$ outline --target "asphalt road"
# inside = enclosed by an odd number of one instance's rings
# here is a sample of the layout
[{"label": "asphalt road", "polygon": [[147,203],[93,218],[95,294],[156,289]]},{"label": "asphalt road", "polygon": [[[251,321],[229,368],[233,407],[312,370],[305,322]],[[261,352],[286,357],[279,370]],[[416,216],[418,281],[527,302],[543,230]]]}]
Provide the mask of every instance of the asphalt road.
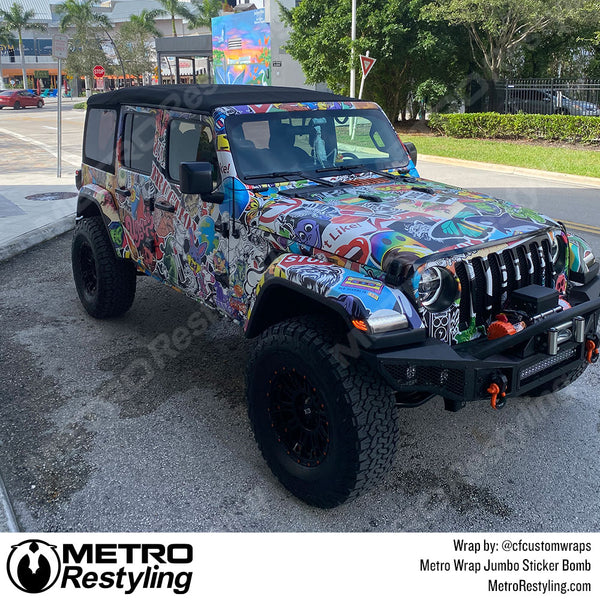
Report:
[{"label": "asphalt road", "polygon": [[[168,356],[155,352],[158,336],[170,336],[200,308],[193,302],[151,280],[140,279],[135,304],[124,318],[100,322],[88,317],[78,301],[70,270],[70,234],[66,234],[0,265],[0,467],[22,528],[31,531],[172,531],[181,530],[204,531],[585,531],[600,529],[600,430],[600,368],[591,368],[571,387],[545,400],[511,400],[503,411],[493,412],[486,403],[473,404],[455,414],[445,412],[440,400],[401,413],[401,445],[392,469],[378,488],[354,502],[329,511],[308,507],[286,492],[270,474],[252,438],[245,410],[244,371],[248,349],[236,326],[218,320],[196,337],[192,346]],[[510,176],[466,169],[458,175],[454,168],[445,177],[458,176],[462,185],[532,202],[547,202],[553,215],[562,210],[578,223],[599,191]],[[441,167],[423,164],[423,174],[434,179],[433,170],[444,176]],[[599,251],[599,237],[589,236]],[[500,190],[499,180],[511,183]]]},{"label": "asphalt road", "polygon": [[[0,111],[0,134],[4,132],[11,132],[39,142],[37,147],[43,146],[52,152],[56,152],[57,146],[57,101],[47,100],[47,104],[40,109],[30,107],[16,111],[5,108]],[[74,102],[70,100],[64,100],[62,114],[62,152],[64,176],[70,176],[80,162],[83,133],[83,126],[85,119],[85,110],[73,109]],[[55,168],[57,160],[48,155],[48,164]],[[14,142],[23,146],[24,151],[32,145]]]}]

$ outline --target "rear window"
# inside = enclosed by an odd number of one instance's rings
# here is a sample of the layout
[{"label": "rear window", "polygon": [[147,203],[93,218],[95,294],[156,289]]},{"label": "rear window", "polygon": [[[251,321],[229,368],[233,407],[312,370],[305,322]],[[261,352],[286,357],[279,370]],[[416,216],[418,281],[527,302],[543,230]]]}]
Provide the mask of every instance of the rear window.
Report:
[{"label": "rear window", "polygon": [[114,172],[114,157],[117,117],[117,111],[113,109],[95,109],[93,108],[88,110],[86,125],[84,147],[84,163]]},{"label": "rear window", "polygon": [[0,96],[9,96],[13,95],[14,92],[12,91],[4,91],[0,93]]}]

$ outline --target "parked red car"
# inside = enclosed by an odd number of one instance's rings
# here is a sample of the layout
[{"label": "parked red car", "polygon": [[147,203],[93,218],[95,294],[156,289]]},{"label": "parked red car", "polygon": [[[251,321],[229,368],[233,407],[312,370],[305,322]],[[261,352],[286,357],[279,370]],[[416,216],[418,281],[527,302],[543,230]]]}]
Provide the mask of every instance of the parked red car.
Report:
[{"label": "parked red car", "polygon": [[27,90],[7,90],[0,92],[0,109],[7,107],[11,107],[14,109],[18,109],[30,106],[35,106],[39,108],[44,107],[44,100],[39,96]]}]

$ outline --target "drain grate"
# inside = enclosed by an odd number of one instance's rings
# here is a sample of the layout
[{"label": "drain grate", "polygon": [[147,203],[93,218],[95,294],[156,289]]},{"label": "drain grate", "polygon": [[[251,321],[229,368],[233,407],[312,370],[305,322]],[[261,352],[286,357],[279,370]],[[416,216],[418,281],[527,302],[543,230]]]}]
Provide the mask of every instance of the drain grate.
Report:
[{"label": "drain grate", "polygon": [[71,192],[49,192],[45,193],[42,193],[30,195],[25,197],[28,200],[48,202],[49,201],[53,201],[71,198],[77,196],[77,193]]}]

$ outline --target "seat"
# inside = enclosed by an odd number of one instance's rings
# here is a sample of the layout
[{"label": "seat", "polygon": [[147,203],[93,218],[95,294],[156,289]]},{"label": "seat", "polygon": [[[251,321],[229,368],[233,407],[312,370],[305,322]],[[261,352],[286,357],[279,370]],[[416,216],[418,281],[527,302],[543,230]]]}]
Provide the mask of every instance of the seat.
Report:
[{"label": "seat", "polygon": [[303,170],[311,166],[311,158],[305,151],[295,145],[296,132],[294,126],[278,123],[274,121],[270,125],[269,152],[274,165],[273,171],[282,170]]}]

